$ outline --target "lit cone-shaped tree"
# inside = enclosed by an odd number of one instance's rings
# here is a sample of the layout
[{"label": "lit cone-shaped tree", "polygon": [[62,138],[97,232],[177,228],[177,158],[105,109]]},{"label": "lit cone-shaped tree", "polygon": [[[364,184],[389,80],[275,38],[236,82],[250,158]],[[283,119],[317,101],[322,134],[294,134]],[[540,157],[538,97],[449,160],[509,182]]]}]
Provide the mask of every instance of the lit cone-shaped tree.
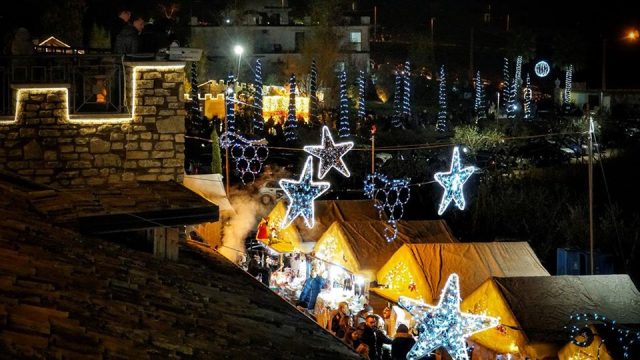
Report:
[{"label": "lit cone-shaped tree", "polygon": [[350,130],[349,117],[347,90],[347,76],[345,71],[341,71],[339,75],[339,87],[340,91],[339,102],[339,116],[338,131],[339,137],[343,138],[347,138],[351,136]]},{"label": "lit cone-shaped tree", "polygon": [[436,130],[439,132],[444,132],[448,130],[447,117],[448,114],[447,109],[447,103],[446,96],[447,98],[446,90],[447,92],[446,83],[446,77],[445,68],[442,64],[439,74],[439,104],[439,111],[437,117]]},{"label": "lit cone-shaped tree", "polygon": [[262,68],[261,59],[256,60],[255,68],[254,89],[255,87],[253,106],[254,113],[253,120],[253,133],[256,135],[261,135],[264,130],[264,122],[262,108],[263,110],[263,98],[262,89],[263,85],[262,74]]},{"label": "lit cone-shaped tree", "polygon": [[294,74],[292,74],[289,81],[289,96],[288,115],[286,120],[284,132],[286,141],[290,143],[297,141],[298,137],[297,132],[297,127],[296,110],[295,103],[296,97],[295,93],[296,89],[296,79]]}]

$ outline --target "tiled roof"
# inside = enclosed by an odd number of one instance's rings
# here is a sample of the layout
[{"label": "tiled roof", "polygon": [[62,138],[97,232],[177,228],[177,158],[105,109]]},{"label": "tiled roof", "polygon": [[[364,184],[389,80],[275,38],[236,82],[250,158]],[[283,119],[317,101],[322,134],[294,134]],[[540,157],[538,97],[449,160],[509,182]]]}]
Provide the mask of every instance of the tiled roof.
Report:
[{"label": "tiled roof", "polygon": [[240,269],[216,253],[192,242],[181,247],[180,260],[175,262],[158,259],[149,254],[129,249],[113,243],[85,237],[73,230],[53,225],[44,216],[33,211],[27,196],[6,186],[0,186],[0,358],[80,358],[85,359],[118,358],[140,359],[151,358],[252,359],[349,359],[358,357],[348,347]]}]

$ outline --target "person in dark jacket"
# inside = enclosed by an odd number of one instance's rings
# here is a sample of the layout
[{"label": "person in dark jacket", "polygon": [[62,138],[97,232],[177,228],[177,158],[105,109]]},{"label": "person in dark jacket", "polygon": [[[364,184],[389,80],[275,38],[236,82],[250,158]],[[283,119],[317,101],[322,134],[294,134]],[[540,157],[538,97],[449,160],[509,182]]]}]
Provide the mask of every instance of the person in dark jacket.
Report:
[{"label": "person in dark jacket", "polygon": [[338,306],[337,312],[333,316],[331,320],[330,326],[330,330],[337,336],[341,338],[344,336],[344,331],[345,330],[341,331],[341,319],[349,317],[349,310],[347,302],[340,302]]},{"label": "person in dark jacket", "polygon": [[391,352],[392,360],[405,360],[408,352],[409,352],[416,342],[412,335],[410,334],[407,326],[401,323],[397,328],[395,337],[391,344],[392,348]]},{"label": "person in dark jacket", "polygon": [[113,21],[110,26],[110,34],[111,48],[115,53],[115,45],[117,37],[124,28],[128,25],[131,18],[131,11],[127,8],[122,8],[118,10],[118,15]]},{"label": "person in dark jacket", "polygon": [[131,25],[127,24],[121,31],[116,38],[114,49],[114,53],[121,54],[134,54],[139,52],[140,46],[140,34],[144,28],[145,23],[144,18],[140,17],[136,17]]},{"label": "person in dark jacket", "polygon": [[370,315],[366,317],[365,322],[364,330],[361,338],[361,342],[365,344],[369,347],[369,359],[374,360],[381,360],[382,352],[382,346],[384,343],[388,344],[392,344],[392,339],[386,336],[382,331],[378,329],[378,318],[374,315]]}]

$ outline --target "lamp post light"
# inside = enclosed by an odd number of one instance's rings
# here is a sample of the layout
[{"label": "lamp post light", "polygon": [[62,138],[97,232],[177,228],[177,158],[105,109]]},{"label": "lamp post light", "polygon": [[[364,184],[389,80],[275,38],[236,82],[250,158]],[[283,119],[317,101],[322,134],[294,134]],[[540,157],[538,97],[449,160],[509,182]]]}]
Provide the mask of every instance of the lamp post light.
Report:
[{"label": "lamp post light", "polygon": [[244,51],[244,48],[240,45],[235,45],[233,49],[234,53],[238,56],[238,62],[236,74],[236,80],[239,81],[240,70],[241,58]]}]

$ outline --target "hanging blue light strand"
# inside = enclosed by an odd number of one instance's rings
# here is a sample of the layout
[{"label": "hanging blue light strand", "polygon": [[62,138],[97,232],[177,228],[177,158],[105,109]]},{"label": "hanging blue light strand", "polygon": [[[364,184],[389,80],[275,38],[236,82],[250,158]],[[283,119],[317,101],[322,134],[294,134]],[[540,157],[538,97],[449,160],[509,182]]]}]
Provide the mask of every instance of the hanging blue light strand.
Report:
[{"label": "hanging blue light strand", "polygon": [[402,111],[402,87],[403,81],[402,74],[402,70],[401,66],[396,69],[395,76],[394,100],[393,105],[393,109],[392,126],[395,128],[400,128],[402,125],[402,117],[401,119]]},{"label": "hanging blue light strand", "polygon": [[357,112],[359,120],[363,120],[366,115],[365,93],[365,89],[366,79],[364,71],[360,70],[358,80],[358,112]]},{"label": "hanging blue light strand", "polygon": [[261,60],[257,59],[255,64],[254,93],[254,107],[253,126],[253,130],[254,134],[259,135],[264,131],[264,121],[262,109],[263,109],[263,95],[262,90],[263,90],[262,67]]},{"label": "hanging blue light strand", "polygon": [[227,132],[232,133],[236,133],[235,122],[234,110],[235,102],[235,78],[232,72],[228,74],[227,81],[227,88],[225,94],[226,112]]},{"label": "hanging blue light strand", "polygon": [[507,109],[507,104],[510,97],[511,88],[510,73],[509,60],[505,56],[503,66],[503,79],[502,96],[503,102],[502,102],[504,109]]},{"label": "hanging blue light strand", "polygon": [[447,117],[448,114],[447,109],[447,95],[445,66],[443,64],[440,69],[439,76],[439,110],[437,118],[436,129],[439,132],[444,132],[448,130]]},{"label": "hanging blue light strand", "polygon": [[339,116],[338,133],[340,138],[347,138],[351,136],[350,130],[349,117],[347,90],[347,76],[345,71],[341,71],[339,75],[339,88],[340,93]]},{"label": "hanging blue light strand", "polygon": [[475,82],[475,95],[474,108],[476,115],[476,121],[486,119],[486,108],[484,94],[484,85],[481,76],[480,71],[477,71]]},{"label": "hanging blue light strand", "polygon": [[319,107],[317,93],[317,64],[315,59],[313,59],[311,64],[310,75],[310,121],[313,125],[319,123],[318,118],[318,109]]},{"label": "hanging blue light strand", "polygon": [[404,117],[410,117],[411,115],[411,71],[410,62],[406,61],[404,66],[403,77],[403,94],[402,113]]},{"label": "hanging blue light strand", "polygon": [[531,75],[527,74],[526,79],[526,86],[524,90],[524,117],[526,120],[530,120],[533,118],[532,111],[532,90],[531,85],[530,76]]},{"label": "hanging blue light strand", "polygon": [[290,143],[294,142],[298,139],[297,130],[296,108],[295,106],[296,94],[295,96],[296,86],[296,79],[294,74],[292,74],[289,81],[289,96],[288,115],[286,120],[284,132],[286,141]]}]

